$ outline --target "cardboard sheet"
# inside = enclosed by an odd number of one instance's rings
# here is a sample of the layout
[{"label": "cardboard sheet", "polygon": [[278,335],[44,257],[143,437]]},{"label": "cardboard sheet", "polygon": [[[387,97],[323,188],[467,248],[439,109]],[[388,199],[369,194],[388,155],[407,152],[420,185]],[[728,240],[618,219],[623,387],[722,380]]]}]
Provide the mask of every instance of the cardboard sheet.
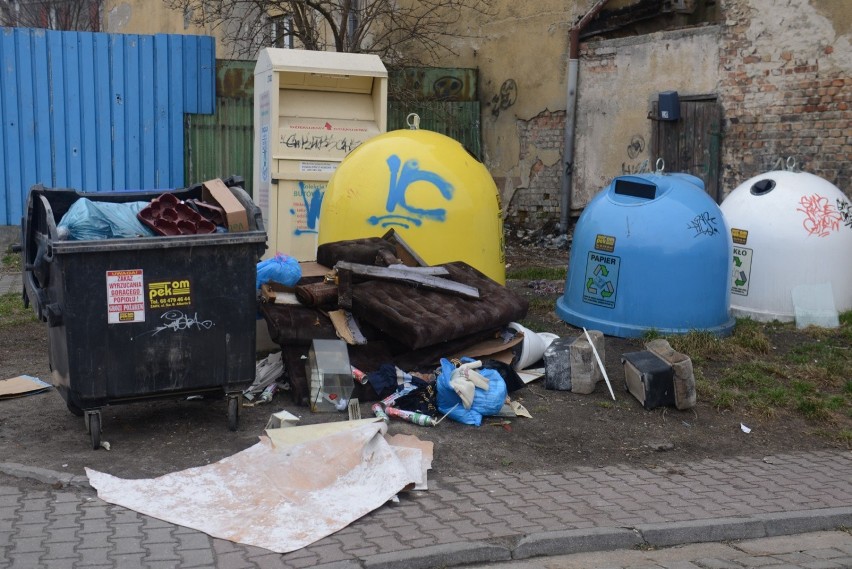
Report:
[{"label": "cardboard sheet", "polygon": [[254,446],[214,464],[193,468],[152,479],[130,480],[119,478],[87,468],[86,473],[101,499],[165,521],[199,530],[215,537],[284,553],[299,549],[339,530],[384,504],[405,488],[423,481],[411,470],[425,471],[425,467],[413,466],[424,454],[412,444],[397,450],[385,438],[386,426],[383,422],[371,419],[275,429]]},{"label": "cardboard sheet", "polygon": [[0,381],[0,399],[8,399],[30,395],[46,391],[50,389],[51,385],[37,378],[26,375],[19,376]]}]

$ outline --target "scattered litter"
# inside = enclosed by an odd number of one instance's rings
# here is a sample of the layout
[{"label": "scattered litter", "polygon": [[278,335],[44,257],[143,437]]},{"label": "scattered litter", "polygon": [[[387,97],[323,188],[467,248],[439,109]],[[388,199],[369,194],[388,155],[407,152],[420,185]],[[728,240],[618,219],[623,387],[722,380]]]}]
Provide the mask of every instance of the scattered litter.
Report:
[{"label": "scattered litter", "polygon": [[665,452],[670,451],[674,449],[674,444],[665,440],[664,442],[652,442],[647,445],[651,450],[658,452]]},{"label": "scattered litter", "polygon": [[692,426],[692,424],[687,422],[688,421],[682,421],[682,424],[687,427],[691,428]]},{"label": "scattered litter", "polygon": [[512,400],[509,404],[513,409],[516,415],[521,417],[532,418],[532,416],[522,404],[517,401]]},{"label": "scattered litter", "polygon": [[21,375],[15,377],[0,381],[0,400],[13,398],[41,393],[51,389],[51,385],[35,377],[27,375]]},{"label": "scattered litter", "polygon": [[350,421],[359,420],[362,418],[361,413],[359,400],[356,398],[351,398],[348,403],[347,412],[348,410],[348,418]]},{"label": "scattered litter", "polygon": [[252,402],[258,395],[263,393],[270,385],[274,385],[282,376],[284,372],[284,367],[281,352],[276,352],[257,362],[256,367],[256,376],[254,382],[246,389],[243,392],[244,397]]},{"label": "scattered litter", "polygon": [[106,451],[110,451],[111,450],[111,446],[109,442],[105,441],[101,441],[100,446],[106,450]]},{"label": "scattered litter", "polygon": [[747,434],[750,433],[752,429],[741,423],[741,425],[740,426],[742,431]]},{"label": "scattered litter", "polygon": [[456,409],[461,403],[457,403],[451,408],[435,422],[435,425],[437,425],[446,418],[449,413]]},{"label": "scattered litter", "polygon": [[273,429],[293,426],[301,419],[285,410],[283,410],[272,414],[265,428],[268,429]]},{"label": "scattered litter", "polygon": [[527,384],[540,378],[545,374],[545,370],[542,366],[541,368],[531,368],[523,370],[517,372],[519,376],[525,384]]},{"label": "scattered litter", "polygon": [[195,400],[199,400],[203,399],[203,396],[199,395],[191,395],[186,397],[186,400],[189,401]]}]

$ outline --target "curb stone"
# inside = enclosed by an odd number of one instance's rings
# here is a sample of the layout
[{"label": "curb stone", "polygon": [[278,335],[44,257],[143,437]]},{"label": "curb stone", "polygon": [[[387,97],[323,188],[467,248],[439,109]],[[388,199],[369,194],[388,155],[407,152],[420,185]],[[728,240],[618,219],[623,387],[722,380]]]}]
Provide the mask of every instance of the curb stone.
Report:
[{"label": "curb stone", "polygon": [[738,518],[723,518],[641,525],[634,528],[649,546],[670,546],[691,543],[712,542],[770,537],[831,530],[841,527],[852,527],[852,507],[816,509],[793,512],[770,513]]},{"label": "curb stone", "polygon": [[403,551],[378,554],[363,558],[363,566],[368,569],[395,569],[402,567],[409,569],[430,569],[436,567],[445,567],[477,563],[478,564],[502,561],[510,561],[512,557],[510,549],[481,542],[469,542],[438,545]]},{"label": "curb stone", "polygon": [[824,509],[793,512],[782,512],[767,514],[762,516],[767,537],[828,530],[840,527],[852,527],[852,507],[837,507]]},{"label": "curb stone", "polygon": [[648,545],[664,547],[688,543],[714,542],[738,539],[744,539],[761,538],[766,536],[766,531],[761,520],[753,517],[743,518],[724,518],[639,525],[637,529]]},{"label": "curb stone", "polygon": [[53,485],[58,483],[64,486],[72,486],[87,489],[92,489],[86,476],[73,475],[69,473],[61,472],[43,468],[28,466],[16,463],[0,462],[0,472],[9,476],[20,478],[26,478]]},{"label": "curb stone", "polygon": [[597,527],[587,529],[547,532],[532,534],[522,538],[511,554],[513,559],[526,559],[532,557],[551,555],[561,555],[603,550],[628,549],[643,543],[641,535],[632,529]]}]

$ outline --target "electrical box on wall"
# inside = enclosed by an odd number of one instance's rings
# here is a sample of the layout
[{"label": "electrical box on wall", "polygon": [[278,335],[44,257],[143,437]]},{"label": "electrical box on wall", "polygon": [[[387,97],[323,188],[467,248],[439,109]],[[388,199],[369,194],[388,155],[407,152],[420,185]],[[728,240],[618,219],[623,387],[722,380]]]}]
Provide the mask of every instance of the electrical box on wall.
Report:
[{"label": "electrical box on wall", "polygon": [[659,93],[658,98],[659,119],[666,121],[676,121],[680,119],[680,105],[678,91],[665,91]]},{"label": "electrical box on wall", "polygon": [[255,69],[254,121],[255,127],[254,156],[255,201],[261,210],[268,235],[267,258],[281,252],[302,261],[315,260],[320,209],[327,184],[339,164],[348,153],[370,138],[387,130],[387,70],[377,55],[267,48],[260,51]]}]

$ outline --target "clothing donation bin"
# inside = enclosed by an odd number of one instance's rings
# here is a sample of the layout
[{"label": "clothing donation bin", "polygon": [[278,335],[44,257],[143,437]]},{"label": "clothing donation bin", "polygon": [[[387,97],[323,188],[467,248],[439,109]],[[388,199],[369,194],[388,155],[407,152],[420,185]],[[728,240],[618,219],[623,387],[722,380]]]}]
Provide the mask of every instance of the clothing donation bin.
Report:
[{"label": "clothing donation bin", "polygon": [[[255,373],[256,263],[264,251],[266,238],[260,212],[240,186],[240,178],[229,178],[223,184],[246,210],[248,231],[187,235],[75,240],[62,240],[56,227],[70,207],[82,197],[95,202],[129,203],[149,201],[163,195],[163,191],[88,193],[34,186],[30,191],[23,226],[24,281],[26,298],[48,327],[48,347],[52,381],[73,414],[84,416],[94,449],[100,447],[101,407],[159,397],[220,396],[228,398],[228,427],[238,429],[240,392],[253,382]],[[205,189],[201,184],[171,192],[179,200],[205,199]]]},{"label": "clothing donation bin", "polygon": [[255,199],[262,212],[269,236],[269,257],[282,252],[301,261],[315,261],[320,210],[328,181],[346,155],[370,138],[387,130],[387,71],[378,55],[270,48],[260,50],[255,68],[254,122],[255,126],[254,160]]}]

